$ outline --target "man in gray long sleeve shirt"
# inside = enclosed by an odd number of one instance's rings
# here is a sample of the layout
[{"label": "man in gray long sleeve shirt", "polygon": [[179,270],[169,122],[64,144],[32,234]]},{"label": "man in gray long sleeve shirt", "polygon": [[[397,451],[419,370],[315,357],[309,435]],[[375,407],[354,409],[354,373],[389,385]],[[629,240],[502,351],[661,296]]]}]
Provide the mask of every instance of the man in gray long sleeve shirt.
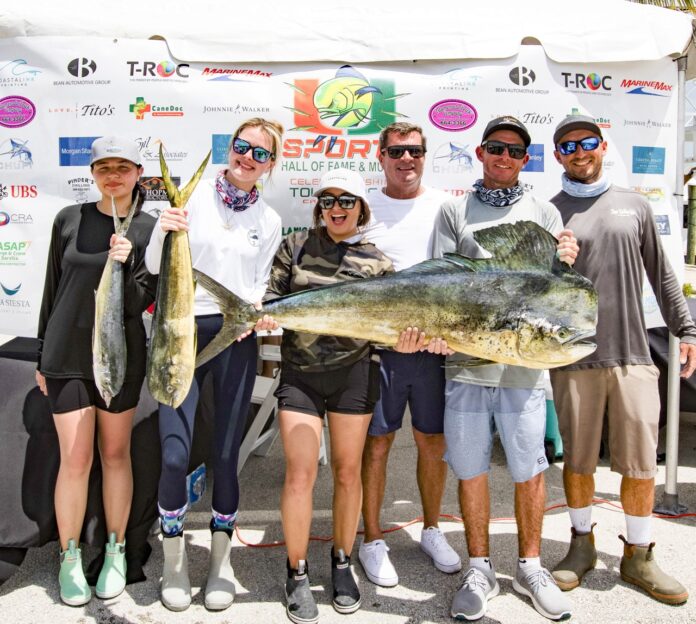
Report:
[{"label": "man in gray long sleeve shirt", "polygon": [[555,157],[565,170],[562,180],[563,190],[552,199],[567,226],[576,234],[581,250],[574,268],[593,282],[599,296],[597,350],[585,359],[550,373],[564,446],[564,486],[573,528],[568,554],[552,572],[561,589],[569,590],[579,585],[583,575],[594,567],[596,560],[591,515],[594,481],[605,411],[608,417],[611,469],[622,474],[621,499],[628,529],[620,568],[622,579],[645,589],[654,599],[671,604],[683,604],[689,596],[684,586],[657,567],[652,551],[650,521],[654,500],[654,481],[659,413],[658,372],[650,357],[642,304],[643,269],[649,280],[668,328],[680,339],[680,363],[685,364],[681,377],[689,377],[696,367],[696,331],[677,280],[664,253],[649,203],[639,194],[611,185],[601,170],[607,147],[600,129],[590,117],[572,115],[560,122],[554,134]]}]

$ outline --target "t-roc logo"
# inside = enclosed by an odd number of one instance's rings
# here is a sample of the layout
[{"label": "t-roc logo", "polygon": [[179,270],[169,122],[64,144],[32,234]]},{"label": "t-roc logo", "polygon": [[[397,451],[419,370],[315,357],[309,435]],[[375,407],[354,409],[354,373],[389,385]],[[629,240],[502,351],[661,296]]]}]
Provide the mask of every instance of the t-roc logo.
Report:
[{"label": "t-roc logo", "polygon": [[527,86],[535,82],[536,77],[534,71],[523,66],[519,66],[512,69],[509,73],[510,80],[515,84],[519,86]]},{"label": "t-roc logo", "polygon": [[83,57],[72,59],[68,64],[67,69],[70,74],[78,78],[84,78],[92,74],[96,71],[97,66],[94,60]]}]

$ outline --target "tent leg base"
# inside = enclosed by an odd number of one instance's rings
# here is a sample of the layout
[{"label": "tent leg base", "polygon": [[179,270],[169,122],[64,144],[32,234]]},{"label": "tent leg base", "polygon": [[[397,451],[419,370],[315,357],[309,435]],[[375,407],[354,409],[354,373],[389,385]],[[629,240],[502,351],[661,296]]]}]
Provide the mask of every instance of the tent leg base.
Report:
[{"label": "tent leg base", "polygon": [[677,494],[672,494],[664,493],[661,504],[655,506],[653,512],[661,515],[676,516],[684,513],[688,511],[688,507],[680,503],[679,502]]}]

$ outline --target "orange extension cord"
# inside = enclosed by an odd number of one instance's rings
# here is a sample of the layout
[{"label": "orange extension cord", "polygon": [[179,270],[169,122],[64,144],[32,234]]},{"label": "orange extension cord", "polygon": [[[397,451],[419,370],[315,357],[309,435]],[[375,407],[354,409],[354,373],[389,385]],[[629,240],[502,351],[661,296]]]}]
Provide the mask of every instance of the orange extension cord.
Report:
[{"label": "orange extension cord", "polygon": [[[235,531],[237,538],[243,545],[253,548],[272,548],[286,545],[284,541],[276,541],[268,543],[260,543],[256,544],[247,542],[243,539],[238,525],[235,525]],[[389,533],[403,529],[415,523],[422,522],[423,518],[420,516],[408,522],[391,528],[383,529],[383,533]],[[606,499],[593,498],[593,505],[605,505],[624,511],[621,505]],[[696,517],[696,513],[686,513],[674,515],[654,514],[651,515],[656,518],[675,519],[689,517]],[[491,523],[498,523],[515,522],[515,517],[491,518]],[[332,541],[333,536],[310,536],[310,541],[328,542]],[[462,518],[451,514],[441,514],[440,517],[445,519],[463,523]],[[550,506],[545,509],[545,513],[558,509],[567,507],[566,503],[561,503]],[[361,534],[364,532],[360,531],[357,533]]]}]

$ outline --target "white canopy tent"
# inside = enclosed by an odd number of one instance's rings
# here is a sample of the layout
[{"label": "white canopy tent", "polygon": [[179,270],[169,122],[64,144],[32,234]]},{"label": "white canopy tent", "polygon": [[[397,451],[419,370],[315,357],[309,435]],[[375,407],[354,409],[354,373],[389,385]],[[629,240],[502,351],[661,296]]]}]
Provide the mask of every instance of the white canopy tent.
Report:
[{"label": "white canopy tent", "polygon": [[[358,0],[340,5],[299,0],[290,3],[261,0],[247,4],[205,0],[194,3],[175,0],[160,4],[126,0],[115,3],[47,2],[40,0],[0,0],[0,38],[51,37],[111,37],[121,39],[164,39],[173,57],[183,62],[230,63],[276,63],[334,61],[344,63],[395,62],[405,67],[415,62],[451,59],[501,59],[515,56],[525,44],[541,45],[546,55],[555,62],[585,64],[677,58],[684,56],[692,38],[692,18],[679,12],[617,0],[586,0],[582,3],[552,0],[500,0],[494,3],[465,1],[436,6],[421,2],[389,0],[377,3]],[[676,484],[678,420],[678,350],[674,339],[671,348],[668,412],[668,469],[665,505],[677,508]],[[679,154],[683,154],[685,60],[680,62]],[[678,157],[675,188],[681,189],[682,157]]]}]

